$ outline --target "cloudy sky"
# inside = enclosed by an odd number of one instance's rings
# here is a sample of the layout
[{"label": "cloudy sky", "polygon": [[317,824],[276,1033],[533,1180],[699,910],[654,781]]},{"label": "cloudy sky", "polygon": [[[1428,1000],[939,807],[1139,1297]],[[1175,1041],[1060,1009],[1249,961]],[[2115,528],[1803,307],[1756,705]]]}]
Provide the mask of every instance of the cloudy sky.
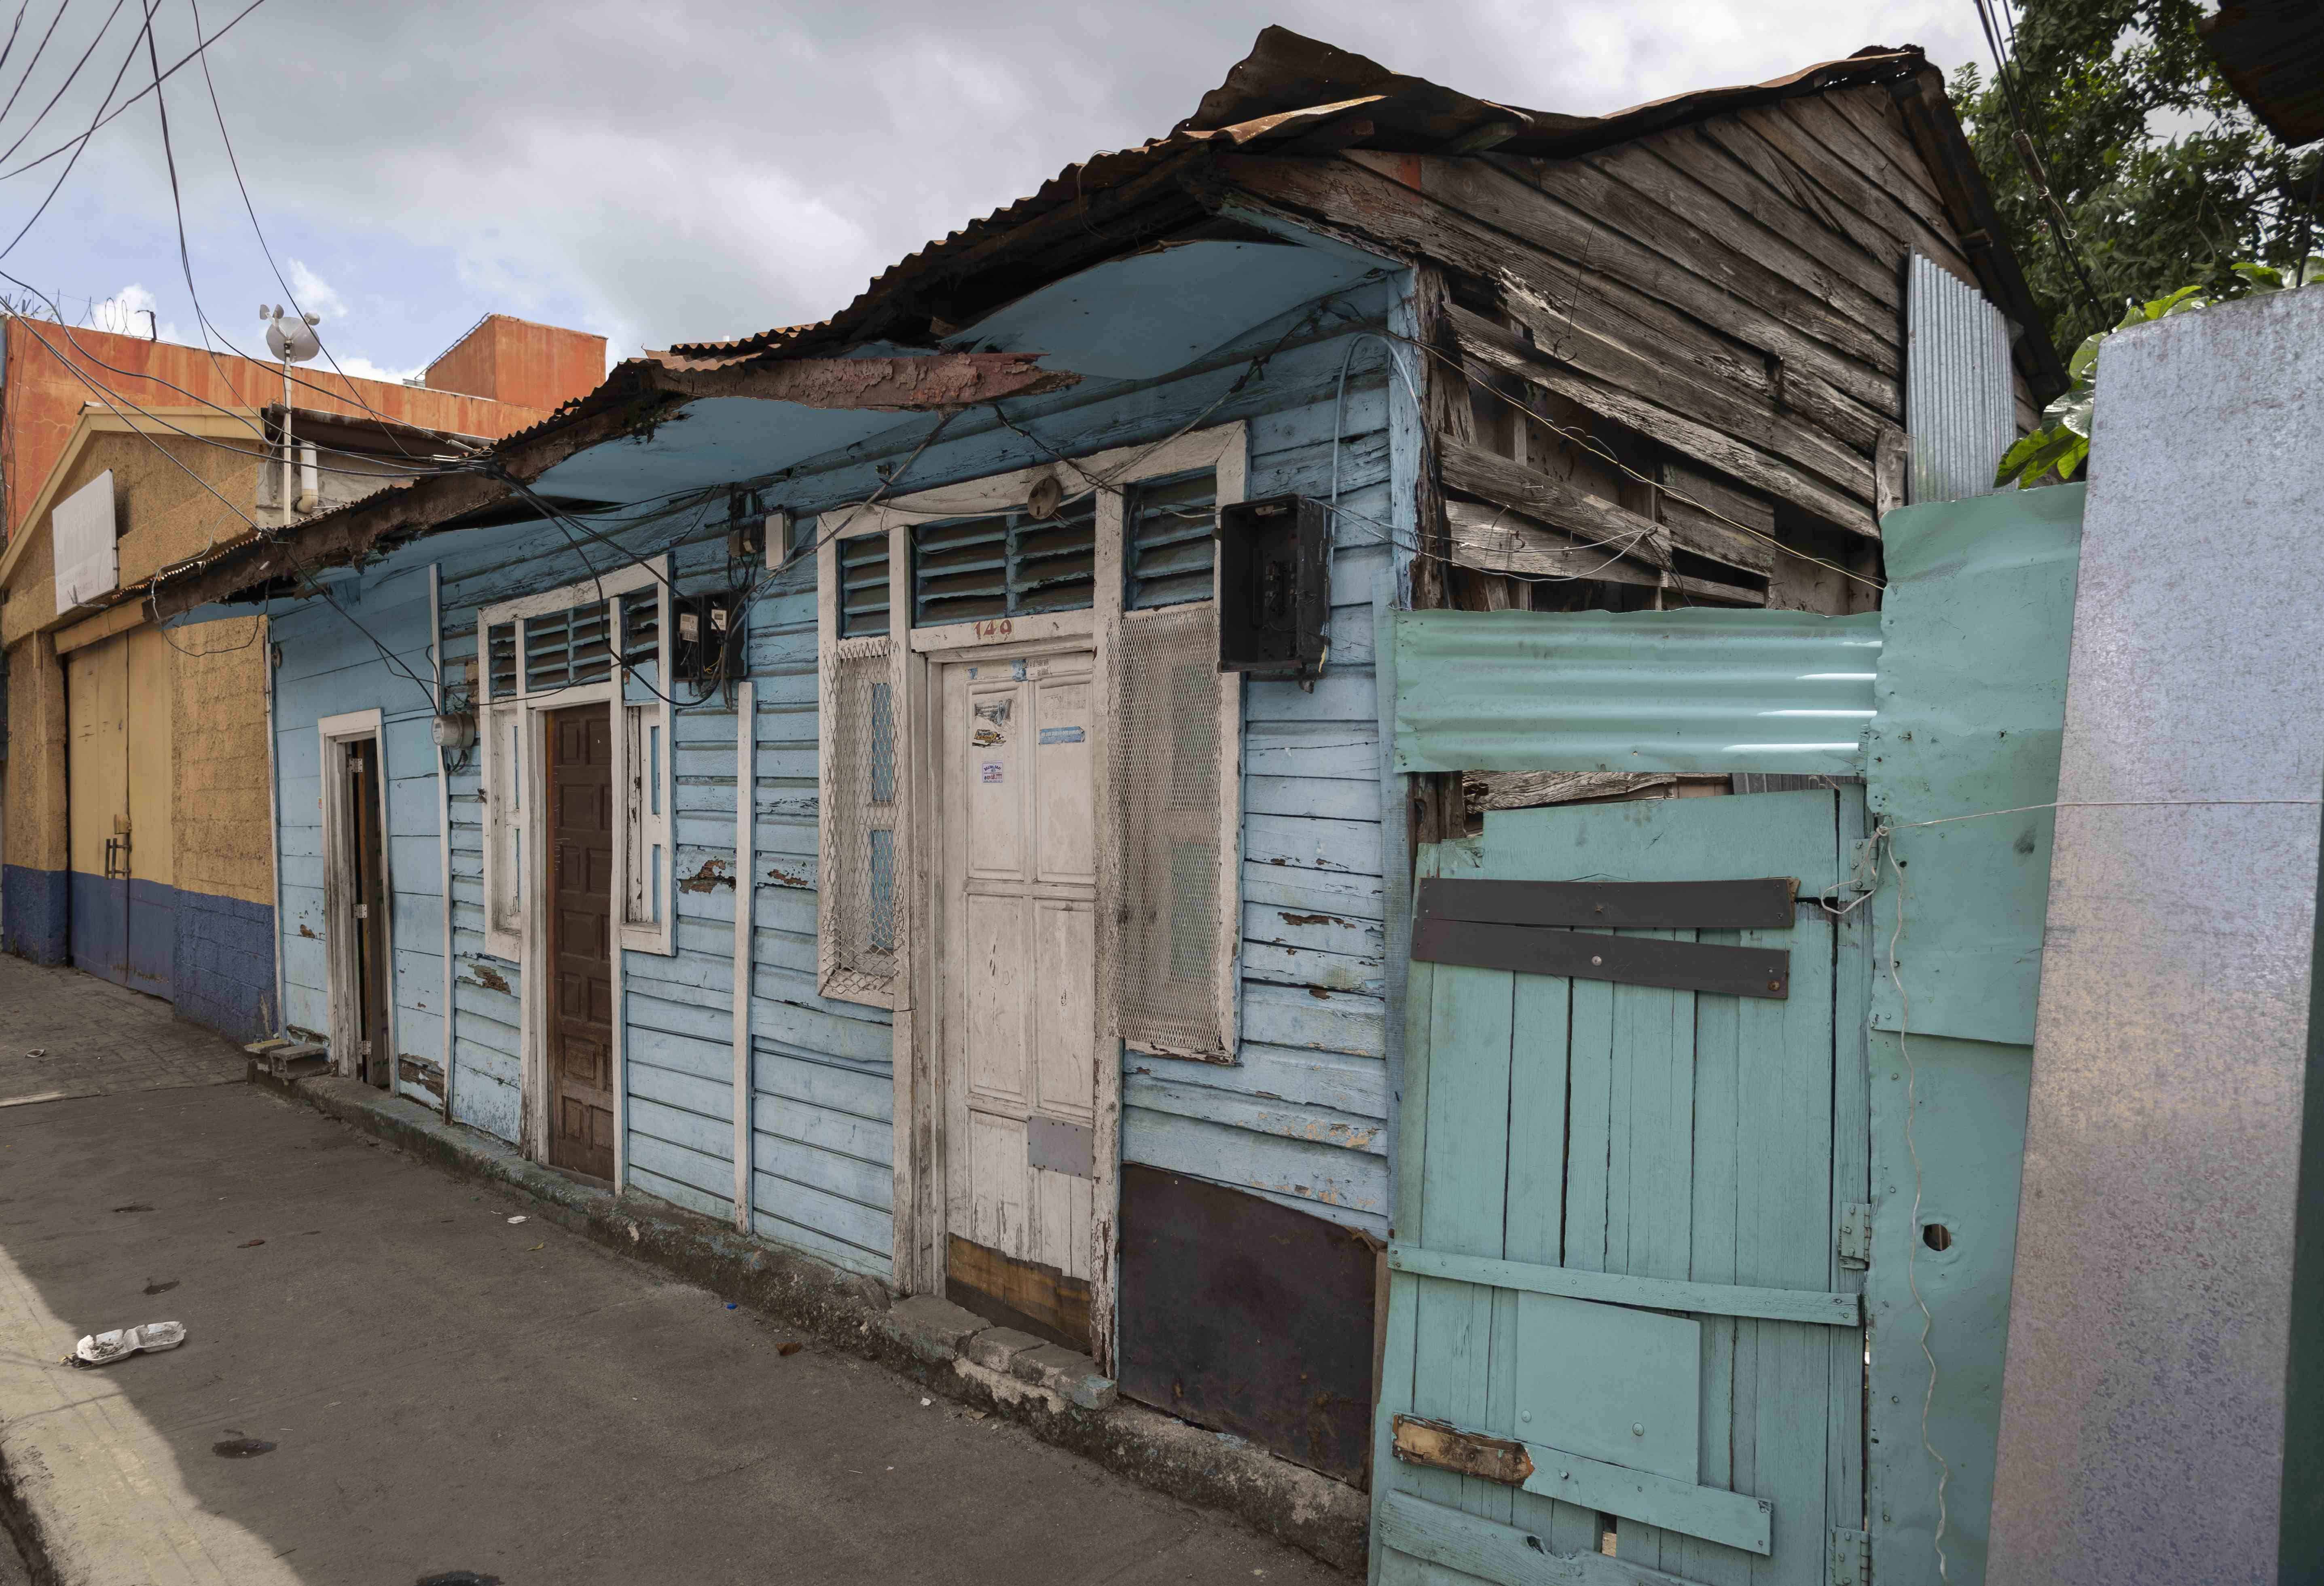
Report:
[{"label": "cloudy sky", "polygon": [[[144,328],[150,308],[165,339],[200,340],[195,301],[233,345],[255,345],[258,304],[282,300],[277,266],[349,372],[415,373],[489,310],[583,327],[608,336],[615,354],[825,317],[897,257],[1027,192],[1070,161],[1164,133],[1276,22],[1489,99],[1577,113],[1600,112],[1695,88],[1760,79],[1870,44],[1919,43],[1948,69],[1969,57],[1977,35],[1970,0],[1432,0],[1348,11],[1314,0],[980,4],[700,0],[473,0],[462,5],[264,0],[209,51],[218,110],[197,62],[167,80],[166,101],[193,285],[182,265],[159,116],[150,95],[93,136],[44,214],[0,259],[0,270],[60,301],[67,319]],[[21,31],[0,70],[0,92],[17,95],[0,125],[0,244],[32,216],[67,160],[16,168],[87,130],[110,85],[115,105],[152,77],[135,23],[152,2],[162,69],[191,48],[195,5],[213,32],[247,0],[25,0]],[[227,161],[229,140],[272,253],[260,249]],[[28,79],[23,66],[52,19],[56,26]]]}]

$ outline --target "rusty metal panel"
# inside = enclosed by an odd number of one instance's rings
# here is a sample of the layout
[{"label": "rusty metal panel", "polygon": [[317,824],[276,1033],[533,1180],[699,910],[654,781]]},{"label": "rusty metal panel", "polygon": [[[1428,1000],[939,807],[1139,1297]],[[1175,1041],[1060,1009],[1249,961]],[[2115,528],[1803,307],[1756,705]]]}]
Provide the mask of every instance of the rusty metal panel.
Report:
[{"label": "rusty metal panel", "polygon": [[1417,907],[1420,917],[1510,926],[1622,928],[1790,928],[1799,885],[1794,877],[1756,880],[1667,882],[1543,881],[1432,879],[1420,883]]},{"label": "rusty metal panel", "polygon": [[1873,682],[1882,643],[1877,613],[1838,617],[1784,612],[1699,608],[1665,613],[1404,612],[1396,615],[1396,770],[1401,772],[1546,770],[1854,775],[1859,770],[1859,735],[1874,715]]},{"label": "rusty metal panel", "polygon": [[1415,925],[1411,954],[1417,961],[1711,993],[1781,1000],[1788,995],[1790,967],[1789,951],[1705,944],[1659,937],[1618,936],[1587,931],[1495,925],[1423,917]]},{"label": "rusty metal panel", "polygon": [[2016,436],[2014,382],[2007,323],[1980,292],[1917,253],[1910,260],[1906,282],[1905,414],[1909,451],[1908,499],[1915,504],[1966,499],[1995,493],[1995,468]]},{"label": "rusty metal panel", "polygon": [[1271,1452],[1348,1482],[1364,1479],[1370,1422],[1376,1246],[1342,1226],[1224,1186],[1137,1165],[1126,1165],[1121,1180],[1119,1381],[1120,1391],[1199,1425],[1241,1436]]}]

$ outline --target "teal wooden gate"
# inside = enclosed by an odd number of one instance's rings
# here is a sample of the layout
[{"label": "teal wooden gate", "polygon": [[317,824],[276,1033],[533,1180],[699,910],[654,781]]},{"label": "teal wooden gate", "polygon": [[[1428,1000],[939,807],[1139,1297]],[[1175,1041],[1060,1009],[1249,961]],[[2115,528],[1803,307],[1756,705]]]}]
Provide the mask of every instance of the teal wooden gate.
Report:
[{"label": "teal wooden gate", "polygon": [[[1836,922],[1819,899],[1840,890],[1863,822],[1858,788],[1494,812],[1480,838],[1422,849],[1382,1391],[1375,1426],[1373,1580],[1382,1582],[1854,1582],[1864,1578],[1865,1347],[1859,1292],[1868,1184],[1865,1019],[1869,972],[1861,914]],[[1769,913],[1768,890],[1665,884],[1795,880],[1797,895]],[[1655,928],[1552,927],[1549,917],[1671,920]],[[1445,881],[1589,882],[1565,889],[1443,887]]]}]

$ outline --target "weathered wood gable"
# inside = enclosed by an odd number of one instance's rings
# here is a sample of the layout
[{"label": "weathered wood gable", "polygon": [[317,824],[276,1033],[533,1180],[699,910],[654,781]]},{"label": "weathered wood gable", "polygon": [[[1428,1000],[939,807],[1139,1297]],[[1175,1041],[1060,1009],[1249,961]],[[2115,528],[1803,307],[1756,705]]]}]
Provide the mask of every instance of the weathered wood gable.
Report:
[{"label": "weathered wood gable", "polygon": [[[1221,162],[1229,180],[1258,201],[1399,253],[1440,282],[1425,363],[1447,393],[1431,413],[1445,521],[1436,555],[1452,567],[1449,604],[1553,606],[1720,603],[1846,613],[1877,604],[1878,512],[1902,501],[1904,263],[1916,252],[1981,290],[1975,246],[1907,124],[1895,86],[1867,84],[1753,105],[1570,158],[1343,151],[1327,158],[1247,155]],[[2020,422],[2032,423],[2036,394],[2024,365],[2015,379]]]}]

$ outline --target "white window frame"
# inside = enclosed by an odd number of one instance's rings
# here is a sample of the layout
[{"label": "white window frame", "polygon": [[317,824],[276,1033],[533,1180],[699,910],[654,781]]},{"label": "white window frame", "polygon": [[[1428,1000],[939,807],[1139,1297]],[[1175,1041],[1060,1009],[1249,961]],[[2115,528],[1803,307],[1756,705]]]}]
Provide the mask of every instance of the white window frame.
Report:
[{"label": "white window frame", "polygon": [[[929,733],[933,662],[972,649],[1001,658],[1079,638],[1094,646],[1104,742],[1112,744],[1119,719],[1116,650],[1124,624],[1177,609],[1124,610],[1125,486],[1211,466],[1219,506],[1244,500],[1248,470],[1248,426],[1240,420],[1148,445],[1117,447],[901,496],[882,504],[827,512],[817,521],[819,809],[835,808],[835,763],[827,750],[834,660],[874,641],[840,637],[839,541],[877,533],[889,536],[890,624],[885,639],[896,716],[895,975],[877,978],[840,969],[831,912],[822,902],[838,865],[831,822],[821,821],[818,884],[818,982],[823,996],[893,1010],[897,1132],[893,1203],[895,1282],[908,1292],[943,1292],[947,1225],[940,1138],[944,1103],[930,1019],[914,1016],[935,994],[935,955],[920,927],[930,913],[933,793],[920,745]],[[1020,508],[1037,481],[1053,475],[1071,496],[1097,480],[1093,605],[1086,610],[913,628],[910,529],[915,525]],[[1220,735],[1220,924],[1224,948],[1216,993],[1225,1052],[1201,1056],[1230,1063],[1240,1044],[1243,678],[1226,672],[1218,678]],[[1120,1017],[1111,986],[1122,858],[1101,839],[1097,852],[1097,1012],[1100,1040],[1120,1040]],[[1102,1228],[1111,1228],[1118,1194],[1120,1063],[1097,1065],[1094,1194]],[[1093,1289],[1093,1335],[1111,1340],[1114,1300],[1110,1235]],[[1111,807],[1111,752],[1096,758],[1096,809]]]},{"label": "white window frame", "polygon": [[[674,781],[670,705],[666,699],[628,702],[622,656],[621,596],[650,587],[658,598],[656,687],[669,693],[673,650],[669,558],[665,555],[579,582],[482,607],[476,622],[486,953],[522,965],[537,875],[540,712],[602,701],[617,710],[612,731],[614,782],[623,794],[613,828],[613,862],[621,894],[616,913],[617,948],[674,955],[675,863],[671,840]],[[532,692],[526,678],[526,621],[603,603],[614,667],[611,681]],[[516,650],[515,692],[503,696],[492,693],[491,631],[512,623]]]}]

